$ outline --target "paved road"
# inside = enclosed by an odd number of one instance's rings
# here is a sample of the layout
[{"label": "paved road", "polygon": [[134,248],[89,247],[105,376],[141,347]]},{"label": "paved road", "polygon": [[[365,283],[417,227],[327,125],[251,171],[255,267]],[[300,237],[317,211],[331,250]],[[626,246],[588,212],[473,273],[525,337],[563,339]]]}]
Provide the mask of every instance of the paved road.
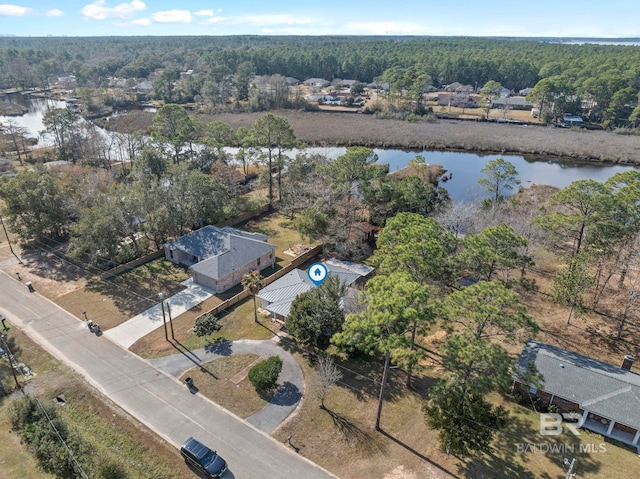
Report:
[{"label": "paved road", "polygon": [[29,293],[26,286],[0,271],[0,312],[51,354],[84,376],[93,386],[166,440],[177,446],[190,434],[215,448],[230,463],[226,479],[280,478],[323,479],[335,476],[298,455],[294,451],[197,394],[190,394],[187,388],[174,378],[156,369],[148,362],[119,347],[104,336],[98,337],[90,333],[84,323],[37,293]]},{"label": "paved road", "polygon": [[241,340],[230,342],[225,342],[197,350],[150,360],[153,366],[177,378],[193,367],[233,354],[254,353],[266,358],[270,356],[277,355],[283,360],[283,366],[279,378],[280,385],[271,400],[262,410],[246,419],[250,423],[266,433],[271,433],[296,407],[301,398],[304,385],[303,373],[300,366],[292,355],[284,350],[271,340]]}]

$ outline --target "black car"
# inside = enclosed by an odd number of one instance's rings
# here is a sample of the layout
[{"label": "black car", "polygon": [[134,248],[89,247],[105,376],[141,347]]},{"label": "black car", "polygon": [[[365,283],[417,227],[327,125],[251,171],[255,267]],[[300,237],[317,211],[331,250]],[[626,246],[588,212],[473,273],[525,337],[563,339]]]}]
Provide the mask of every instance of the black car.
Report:
[{"label": "black car", "polygon": [[221,477],[227,471],[227,464],[225,460],[220,457],[217,453],[192,437],[189,437],[182,445],[180,451],[186,462],[198,470],[204,473],[207,477],[216,479]]}]

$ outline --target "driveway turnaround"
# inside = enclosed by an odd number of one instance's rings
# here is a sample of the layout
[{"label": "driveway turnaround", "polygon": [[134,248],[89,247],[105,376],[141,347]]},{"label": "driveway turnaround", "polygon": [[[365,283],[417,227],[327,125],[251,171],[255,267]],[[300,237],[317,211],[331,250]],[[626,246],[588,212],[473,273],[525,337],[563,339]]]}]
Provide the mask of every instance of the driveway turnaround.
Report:
[{"label": "driveway turnaround", "polygon": [[177,448],[188,436],[193,436],[213,448],[217,449],[229,464],[229,472],[224,476],[228,479],[289,478],[323,479],[335,476],[297,454],[290,448],[276,441],[252,425],[242,420],[197,394],[191,394],[187,387],[171,376],[155,368],[148,362],[129,352],[107,338],[90,333],[85,323],[45,298],[30,292],[24,285],[0,271],[0,312],[6,316],[10,324],[22,330],[51,354],[80,374],[99,391]]},{"label": "driveway turnaround", "polygon": [[271,400],[262,410],[246,419],[250,423],[266,433],[271,433],[297,406],[301,398],[304,385],[303,374],[300,366],[292,355],[283,349],[271,340],[240,340],[231,342],[224,342],[201,349],[150,360],[152,365],[168,374],[178,378],[192,368],[220,358],[233,354],[254,353],[266,358],[270,356],[277,355],[283,360],[283,366],[278,381],[280,385],[275,392]]},{"label": "driveway turnaround", "polygon": [[[161,304],[158,304],[136,316],[126,321],[118,326],[105,331],[104,333],[109,339],[127,349],[137,341],[153,331],[163,325],[163,316]],[[168,321],[168,315],[176,317],[214,295],[214,292],[197,284],[193,283],[191,278],[182,283],[188,288],[168,298],[164,298],[165,308],[165,317]]]}]

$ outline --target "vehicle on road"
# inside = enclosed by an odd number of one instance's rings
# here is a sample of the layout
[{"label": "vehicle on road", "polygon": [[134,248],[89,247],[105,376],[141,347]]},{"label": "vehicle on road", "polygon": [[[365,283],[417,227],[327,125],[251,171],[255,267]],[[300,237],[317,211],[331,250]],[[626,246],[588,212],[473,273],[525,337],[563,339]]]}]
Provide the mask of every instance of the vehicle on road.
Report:
[{"label": "vehicle on road", "polygon": [[180,452],[187,463],[210,478],[217,479],[221,477],[227,470],[227,462],[219,456],[216,451],[211,449],[192,437],[189,437],[181,446]]}]

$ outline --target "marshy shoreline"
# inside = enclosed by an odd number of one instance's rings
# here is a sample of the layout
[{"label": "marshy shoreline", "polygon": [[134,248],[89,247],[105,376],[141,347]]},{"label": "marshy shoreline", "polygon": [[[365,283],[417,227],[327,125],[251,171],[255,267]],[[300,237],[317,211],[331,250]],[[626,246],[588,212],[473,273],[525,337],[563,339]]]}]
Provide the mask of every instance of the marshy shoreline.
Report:
[{"label": "marshy shoreline", "polygon": [[[418,150],[445,150],[507,154],[613,164],[640,166],[640,135],[623,135],[607,131],[566,129],[544,126],[441,119],[411,123],[399,120],[378,119],[371,115],[344,113],[327,113],[281,110],[272,112],[288,119],[297,138],[311,146],[365,146],[371,148],[392,148]],[[228,113],[206,116],[205,121],[222,120],[235,129],[242,126],[247,128],[265,112],[236,114]]]}]

